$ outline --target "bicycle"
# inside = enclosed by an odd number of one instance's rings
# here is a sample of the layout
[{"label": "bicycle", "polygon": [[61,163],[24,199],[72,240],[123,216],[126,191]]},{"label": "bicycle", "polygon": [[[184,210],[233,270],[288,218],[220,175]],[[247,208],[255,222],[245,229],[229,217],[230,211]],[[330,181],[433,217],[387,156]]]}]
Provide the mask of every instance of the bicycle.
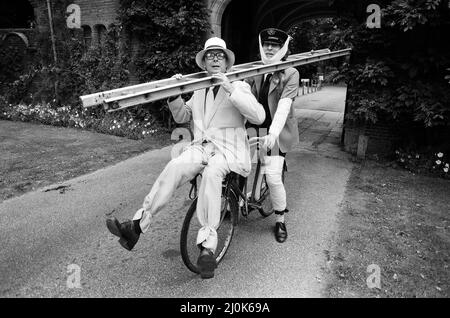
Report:
[{"label": "bicycle", "polygon": [[[258,154],[258,156],[253,183],[251,192],[247,194],[247,177],[243,177],[231,171],[225,178],[222,184],[222,197],[220,223],[217,229],[218,243],[215,254],[217,265],[222,261],[231,243],[234,233],[235,228],[239,220],[239,210],[243,217],[247,217],[252,211],[257,210],[263,217],[267,217],[274,212],[270,200],[266,200],[270,193],[268,187],[263,169],[263,165]],[[189,270],[195,273],[200,273],[196,263],[199,251],[196,241],[198,231],[201,227],[196,215],[197,193],[197,186],[198,178],[202,174],[198,174],[191,182],[191,188],[189,194],[189,198],[193,201],[188,210],[183,222],[180,239],[180,249],[183,262]],[[285,172],[287,168],[286,162],[284,162],[282,177],[283,184],[285,177]]]}]

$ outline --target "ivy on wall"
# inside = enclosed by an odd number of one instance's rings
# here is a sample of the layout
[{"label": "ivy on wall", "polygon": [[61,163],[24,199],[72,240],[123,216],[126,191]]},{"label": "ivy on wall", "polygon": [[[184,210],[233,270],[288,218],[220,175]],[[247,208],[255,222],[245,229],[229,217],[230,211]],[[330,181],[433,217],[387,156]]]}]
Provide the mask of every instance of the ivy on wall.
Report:
[{"label": "ivy on wall", "polygon": [[[85,47],[82,30],[71,30],[66,27],[66,8],[72,2],[68,0],[52,0],[52,9],[58,62],[54,63],[49,31],[38,35],[36,48],[38,49],[27,72],[19,75],[11,72],[11,76],[0,77],[0,92],[4,112],[20,103],[31,106],[44,103],[58,107],[62,106],[85,113],[81,105],[79,96],[87,94],[130,85],[130,69],[134,71],[140,82],[169,77],[175,73],[187,73],[198,71],[194,57],[203,44],[203,35],[208,29],[208,11],[203,0],[156,1],[140,1],[120,0],[120,7],[116,23],[108,28],[106,38],[102,43]],[[162,115],[157,104],[150,107],[137,107],[127,110],[128,115],[147,119],[150,112],[157,117]],[[105,116],[104,111],[92,109],[91,116]],[[137,52],[133,51],[132,43],[137,43]]]},{"label": "ivy on wall", "polygon": [[189,73],[199,71],[195,63],[195,55],[203,46],[203,35],[209,30],[208,13],[204,0],[180,0],[176,1],[156,0],[151,1],[139,0],[120,0],[120,9],[119,14],[122,25],[130,36],[137,40],[139,47],[138,53],[132,58],[139,80],[144,81],[166,78],[176,73]]},{"label": "ivy on wall", "polygon": [[[334,49],[353,48],[351,65],[345,64],[339,73],[334,74],[340,79],[344,78],[349,85],[348,101],[350,110],[346,119],[351,121],[373,123],[381,121],[411,123],[424,127],[450,126],[450,87],[447,80],[449,78],[447,69],[450,65],[450,10],[447,0],[386,0],[378,2],[381,8],[381,27],[369,29],[366,25],[366,16],[358,16],[359,12],[364,12],[364,4],[360,1],[356,9],[354,7],[357,1],[342,1],[339,5],[341,16],[337,18],[303,22],[301,26],[292,30],[298,46],[304,51],[311,49],[327,47]],[[371,1],[365,1],[367,6]]]},{"label": "ivy on wall", "polygon": [[28,104],[50,102],[57,106],[80,107],[79,95],[124,86],[128,81],[128,74],[127,67],[129,60],[126,48],[118,40],[121,33],[121,26],[113,26],[109,28],[104,41],[99,45],[86,47],[83,42],[83,35],[81,30],[71,30],[66,27],[65,10],[70,1],[66,0],[52,0],[53,22],[57,56],[57,63],[54,62],[49,32],[42,32],[37,36],[36,53],[32,58],[32,62],[26,73],[18,77],[3,78],[2,93],[10,103],[15,104],[22,102]]},{"label": "ivy on wall", "polygon": [[[137,48],[131,55],[131,68],[140,82],[147,82],[170,77],[177,73],[187,74],[200,71],[195,62],[195,54],[203,48],[204,36],[209,29],[209,13],[204,0],[181,0],[173,1],[155,0],[151,1],[139,0],[120,0],[119,20],[127,35],[134,43],[138,43]],[[167,124],[168,128],[172,128],[173,120],[167,105],[164,101],[157,101],[149,105],[139,106],[139,109],[150,112],[155,112]]]},{"label": "ivy on wall", "polygon": [[355,120],[363,120],[371,122],[382,120],[407,123],[412,122],[427,127],[448,126],[450,122],[450,86],[445,79],[446,68],[450,66],[450,42],[445,40],[450,35],[450,9],[446,0],[395,0],[385,2],[382,12],[382,26],[378,29],[368,29],[363,25],[352,25],[351,44],[354,48],[354,66],[347,69],[347,79],[352,89],[349,101],[352,111],[348,118]]},{"label": "ivy on wall", "polygon": [[[303,51],[328,47],[333,50],[349,47],[353,49],[350,63],[344,63],[335,71],[328,67],[325,77],[334,82],[344,81],[348,83],[346,125],[363,128],[375,124],[394,126],[401,131],[403,144],[414,144],[418,147],[428,147],[433,144],[441,150],[450,151],[450,144],[445,136],[450,129],[450,40],[450,9],[448,0],[379,0],[375,2],[381,9],[381,24],[379,28],[368,28],[366,7],[374,1],[348,0],[350,1],[336,0],[335,4],[338,11],[338,17],[305,21],[290,30],[294,38],[294,51]],[[307,76],[317,71],[315,66],[302,69]]]}]

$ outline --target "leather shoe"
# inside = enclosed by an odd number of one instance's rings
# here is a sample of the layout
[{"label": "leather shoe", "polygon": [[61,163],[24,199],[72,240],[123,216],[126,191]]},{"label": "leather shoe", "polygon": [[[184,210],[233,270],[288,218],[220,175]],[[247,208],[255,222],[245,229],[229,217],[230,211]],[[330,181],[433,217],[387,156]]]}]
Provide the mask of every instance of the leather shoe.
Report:
[{"label": "leather shoe", "polygon": [[119,237],[119,243],[127,250],[131,251],[137,242],[139,238],[140,234],[136,233],[133,221],[126,221],[121,223],[114,217],[106,219],[106,224],[109,231],[113,234]]},{"label": "leather shoe", "polygon": [[285,223],[281,222],[276,222],[275,229],[275,237],[278,242],[281,243],[285,242],[287,238],[287,231]]},{"label": "leather shoe", "polygon": [[211,250],[204,248],[202,248],[199,257],[197,261],[197,266],[200,272],[200,273],[202,279],[206,279],[213,278],[214,276],[214,271],[217,266],[216,260],[214,256],[214,254]]}]

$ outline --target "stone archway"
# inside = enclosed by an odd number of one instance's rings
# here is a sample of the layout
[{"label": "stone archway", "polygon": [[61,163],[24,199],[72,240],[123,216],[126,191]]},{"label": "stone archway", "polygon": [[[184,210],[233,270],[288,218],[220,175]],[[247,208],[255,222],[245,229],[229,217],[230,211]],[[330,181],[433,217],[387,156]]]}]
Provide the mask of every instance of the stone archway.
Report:
[{"label": "stone archway", "polygon": [[338,9],[335,0],[249,0],[244,2],[235,0],[208,0],[208,6],[211,11],[210,19],[211,27],[211,35],[222,37],[227,43],[229,47],[238,53],[237,59],[236,63],[241,63],[250,61],[254,59],[257,49],[257,35],[260,30],[269,27],[275,27],[286,30],[291,26],[299,21],[315,17],[326,16],[336,16]]},{"label": "stone archway", "polygon": [[26,0],[16,0],[12,1],[0,1],[0,69],[2,69],[0,76],[0,81],[10,81],[17,78],[28,67],[30,54],[34,49],[34,45],[33,38],[37,27],[34,4],[30,1]]},{"label": "stone archway", "polygon": [[[236,64],[239,64],[258,60],[258,34],[263,28],[274,27],[287,31],[291,27],[301,22],[317,18],[336,17],[342,17],[346,16],[361,22],[365,19],[366,7],[369,0],[354,1],[350,3],[345,0],[249,0],[245,1],[231,0],[207,0],[211,12],[210,19],[212,35],[222,37],[226,42],[228,47],[234,51],[236,55]],[[343,112],[347,113],[347,106]]]},{"label": "stone archway", "polygon": [[25,34],[18,32],[9,32],[0,37],[0,67],[2,71],[0,75],[0,81],[10,81],[15,79],[26,69],[28,62],[29,43],[28,39]]},{"label": "stone archway", "polygon": [[222,21],[222,17],[225,10],[228,5],[232,0],[209,0],[209,2],[210,2],[208,6],[211,11],[210,19],[211,27],[211,35],[219,37],[221,37],[222,31],[222,26],[221,28]]}]

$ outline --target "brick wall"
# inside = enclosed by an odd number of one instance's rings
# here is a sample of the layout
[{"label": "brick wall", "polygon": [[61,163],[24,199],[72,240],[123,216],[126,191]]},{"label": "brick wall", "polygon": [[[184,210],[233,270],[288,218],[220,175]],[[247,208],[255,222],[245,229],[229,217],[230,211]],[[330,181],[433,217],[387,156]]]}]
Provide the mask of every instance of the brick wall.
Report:
[{"label": "brick wall", "polygon": [[81,25],[89,25],[92,29],[96,24],[101,24],[107,27],[111,24],[115,23],[117,16],[117,12],[119,8],[119,0],[74,0],[72,3],[79,5],[81,10]]},{"label": "brick wall", "polygon": [[[79,5],[81,10],[81,25],[85,25],[90,27],[92,31],[92,36],[94,40],[98,37],[96,25],[102,25],[108,28],[111,24],[116,22],[117,15],[117,11],[119,8],[119,0],[73,0],[71,3]],[[38,32],[49,32],[49,24],[47,4],[45,0],[29,0],[34,10],[35,20],[36,24],[34,29],[0,29],[0,39],[2,39],[4,35],[10,32],[20,32],[26,35],[32,47],[33,46],[36,33]],[[59,12],[52,11],[53,15],[60,14]]]},{"label": "brick wall", "polygon": [[434,148],[446,152],[450,151],[450,126],[442,126],[425,128],[421,123],[410,124],[406,126],[382,123],[364,126],[346,125],[344,132],[344,150],[360,157],[369,156],[376,154],[381,155],[386,155],[391,154],[400,147],[409,147],[428,150]]},{"label": "brick wall", "polygon": [[[35,43],[36,35],[38,34],[38,30],[34,29],[0,29],[0,41],[7,40],[7,37],[11,36],[15,36],[14,33],[19,33],[24,35],[25,36],[30,48],[35,48]],[[22,46],[22,43],[19,44]]]},{"label": "brick wall", "polygon": [[[396,126],[381,123],[363,126],[347,125],[344,126],[344,150],[355,155],[359,152],[362,156],[366,155],[381,154],[387,154],[394,150],[395,146],[400,139],[400,135]],[[362,143],[362,137],[366,137],[366,144]]]},{"label": "brick wall", "polygon": [[36,26],[35,26],[38,31],[44,31],[48,29],[48,14],[46,1],[40,0],[31,0],[29,1],[34,10],[34,14],[35,18]]},{"label": "brick wall", "polygon": [[[90,27],[93,34],[93,38],[97,36],[95,25],[102,25],[108,28],[111,24],[116,22],[117,14],[119,7],[119,0],[73,0],[71,3],[79,5],[81,12],[81,25]],[[45,0],[31,0],[30,2],[34,9],[36,22],[36,29],[41,32],[45,32],[49,30],[48,12],[47,5]],[[61,13],[53,11],[54,16]]]},{"label": "brick wall", "polygon": [[0,44],[7,34],[16,32],[24,34],[26,37],[30,47],[33,48],[35,47],[35,42],[36,36],[39,32],[48,30],[48,15],[47,10],[46,1],[42,0],[30,0],[29,3],[33,8],[35,19],[35,23],[34,28],[14,28],[0,29]]},{"label": "brick wall", "polygon": [[[344,121],[343,145],[346,152],[356,155],[361,158],[375,154],[383,155],[391,153],[398,144],[401,138],[401,131],[406,129],[391,123],[380,121],[375,124],[356,123],[348,121]],[[352,97],[353,89],[348,86],[347,89],[347,97],[345,111],[345,116],[351,112],[351,105],[347,100]]]},{"label": "brick wall", "polygon": [[[26,63],[39,48],[36,43],[39,34],[49,34],[50,29],[47,2],[46,0],[28,0],[33,9],[34,15],[34,26],[26,29],[0,29],[0,50],[13,54],[20,53],[21,58],[16,59],[18,63],[23,64],[24,68]],[[76,4],[80,6],[81,14],[81,25],[90,29],[92,41],[91,39],[92,44],[98,43],[99,31],[103,32],[112,24],[116,22],[119,5],[119,0],[73,0],[67,4]],[[56,10],[52,8],[53,19],[57,18],[65,20],[65,8]],[[82,33],[82,29],[77,30]],[[20,39],[25,37],[25,41]],[[28,47],[24,44],[28,42]],[[14,34],[15,33],[20,33],[20,35]]]}]

